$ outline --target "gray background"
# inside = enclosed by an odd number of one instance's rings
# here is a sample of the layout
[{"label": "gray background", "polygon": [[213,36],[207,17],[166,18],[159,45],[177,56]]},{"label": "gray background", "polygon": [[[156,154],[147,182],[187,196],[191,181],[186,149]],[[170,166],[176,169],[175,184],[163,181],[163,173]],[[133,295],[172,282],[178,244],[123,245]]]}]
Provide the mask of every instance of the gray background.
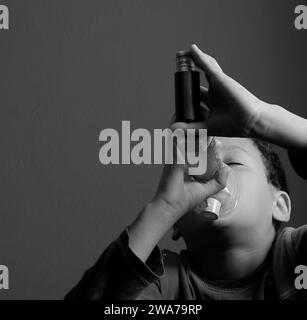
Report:
[{"label": "gray background", "polygon": [[[217,58],[224,70],[262,99],[281,105],[306,118],[306,81],[307,31],[297,31],[294,27],[294,7],[305,1],[232,0],[184,1],[178,0],[156,1],[128,0],[91,1],[3,0],[0,4],[8,4],[10,11],[10,31],[0,31],[0,138],[1,146],[0,171],[0,263],[9,266],[11,274],[9,291],[0,291],[0,299],[61,299],[80,278],[85,270],[93,264],[105,248],[134,218],[140,210],[151,198],[156,188],[161,170],[161,166],[101,166],[98,156],[101,145],[98,140],[99,131],[108,127],[120,129],[122,120],[130,120],[133,128],[161,128],[167,125],[174,109],[173,77],[175,52],[195,43]],[[306,198],[304,191],[306,183],[295,175],[282,151],[293,195],[293,226],[306,223]],[[178,250],[184,246],[182,242],[174,243],[167,234],[159,246]]]}]

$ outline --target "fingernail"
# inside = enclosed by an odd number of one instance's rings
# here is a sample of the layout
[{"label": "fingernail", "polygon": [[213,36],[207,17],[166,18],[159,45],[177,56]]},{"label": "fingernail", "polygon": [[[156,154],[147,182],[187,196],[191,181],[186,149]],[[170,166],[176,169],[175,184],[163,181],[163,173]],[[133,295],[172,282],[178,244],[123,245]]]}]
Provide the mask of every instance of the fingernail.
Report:
[{"label": "fingernail", "polygon": [[197,50],[200,51],[201,51],[197,45],[195,44],[193,44],[192,47]]}]

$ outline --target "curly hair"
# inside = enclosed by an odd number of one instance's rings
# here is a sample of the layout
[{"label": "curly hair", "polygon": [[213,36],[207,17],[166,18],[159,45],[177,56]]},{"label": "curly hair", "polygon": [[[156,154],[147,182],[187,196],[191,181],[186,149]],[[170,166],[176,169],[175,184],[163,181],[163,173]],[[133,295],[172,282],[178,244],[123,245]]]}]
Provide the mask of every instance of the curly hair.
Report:
[{"label": "curly hair", "polygon": [[[266,174],[268,182],[274,186],[278,190],[286,191],[289,195],[289,190],[286,176],[285,171],[282,164],[279,156],[270,143],[257,139],[251,139],[255,145],[261,153],[262,159],[266,170]],[[280,231],[285,225],[285,223],[275,220],[274,221],[275,231]]]}]

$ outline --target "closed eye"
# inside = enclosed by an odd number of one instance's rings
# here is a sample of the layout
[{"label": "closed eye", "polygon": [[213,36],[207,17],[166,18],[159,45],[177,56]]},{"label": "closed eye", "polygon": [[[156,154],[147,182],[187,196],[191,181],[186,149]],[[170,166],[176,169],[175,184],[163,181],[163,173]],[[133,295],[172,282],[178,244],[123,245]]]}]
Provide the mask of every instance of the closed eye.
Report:
[{"label": "closed eye", "polygon": [[244,165],[242,163],[236,162],[228,162],[227,164],[228,166],[235,165]]}]

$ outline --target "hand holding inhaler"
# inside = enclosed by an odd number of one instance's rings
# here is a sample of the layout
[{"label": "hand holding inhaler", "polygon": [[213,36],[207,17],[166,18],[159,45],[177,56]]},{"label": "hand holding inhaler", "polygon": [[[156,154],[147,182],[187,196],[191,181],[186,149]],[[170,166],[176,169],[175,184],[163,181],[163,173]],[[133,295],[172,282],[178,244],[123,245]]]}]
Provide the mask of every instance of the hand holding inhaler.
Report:
[{"label": "hand holding inhaler", "polygon": [[[185,51],[179,51],[176,55],[175,91],[176,111],[176,122],[190,123],[192,125],[203,121],[206,126],[206,119],[203,120],[200,103],[200,78],[199,73],[196,69],[192,57]],[[236,181],[233,173],[229,171],[226,187],[215,195],[204,199],[199,205],[194,208],[194,211],[209,220],[215,220],[222,216],[226,216],[230,211],[236,207],[238,200],[238,193]],[[207,169],[204,174],[191,176],[191,180],[204,184],[213,179],[216,174],[226,166],[219,157],[217,150],[218,139],[209,136],[207,142],[202,144],[200,142],[199,147],[207,149]],[[198,139],[197,130],[196,132],[196,140]],[[197,141],[194,145],[198,145]]]}]

